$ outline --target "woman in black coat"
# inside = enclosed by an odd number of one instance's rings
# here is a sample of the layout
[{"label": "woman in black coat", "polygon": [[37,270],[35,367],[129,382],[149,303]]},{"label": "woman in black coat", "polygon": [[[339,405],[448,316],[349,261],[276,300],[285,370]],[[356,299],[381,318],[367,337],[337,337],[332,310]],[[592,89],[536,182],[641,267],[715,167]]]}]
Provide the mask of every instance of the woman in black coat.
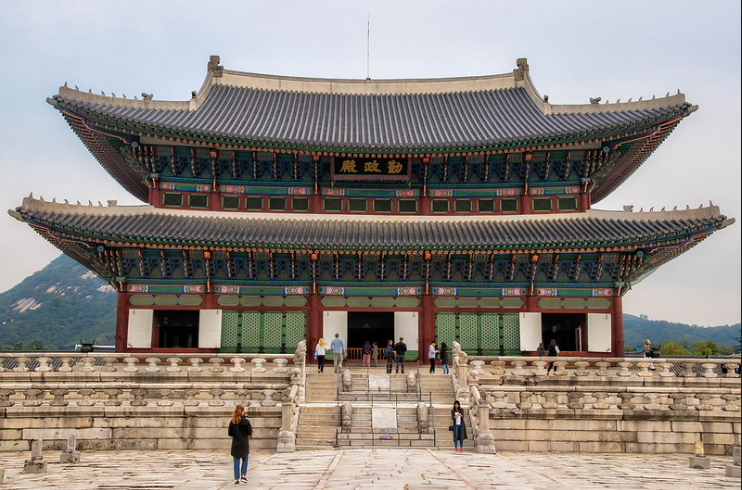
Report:
[{"label": "woman in black coat", "polygon": [[463,452],[463,440],[468,438],[467,437],[463,408],[462,409],[458,400],[456,400],[451,412],[455,452]]},{"label": "woman in black coat", "polygon": [[239,484],[241,480],[247,483],[247,470],[249,450],[249,441],[252,437],[252,428],[250,422],[244,415],[244,407],[238,404],[235,408],[228,430],[228,435],[232,437],[232,442],[230,454],[234,459],[234,470],[235,484]]}]

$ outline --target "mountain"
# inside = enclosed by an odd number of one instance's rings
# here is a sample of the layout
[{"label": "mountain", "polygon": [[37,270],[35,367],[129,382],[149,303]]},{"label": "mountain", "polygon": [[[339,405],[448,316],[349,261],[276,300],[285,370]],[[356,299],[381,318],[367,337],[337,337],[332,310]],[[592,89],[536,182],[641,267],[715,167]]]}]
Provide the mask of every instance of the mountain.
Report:
[{"label": "mountain", "polygon": [[741,324],[707,327],[677,323],[660,320],[649,320],[644,317],[639,317],[624,313],[623,317],[625,346],[641,346],[647,338],[656,346],[666,342],[686,343],[690,345],[697,342],[711,340],[719,346],[725,345],[736,349],[740,349]]},{"label": "mountain", "polygon": [[43,350],[73,350],[76,343],[93,341],[97,344],[110,345],[114,343],[117,295],[111,286],[81,265],[65,255],[61,255],[40,271],[33,274],[11,289],[0,295],[0,349],[7,350],[21,343],[24,349],[33,349],[43,346]]},{"label": "mountain", "polygon": [[[73,350],[75,343],[94,341],[100,345],[113,345],[114,341],[117,295],[108,284],[66,255],[61,255],[40,271],[30,276],[13,288],[0,294],[0,350],[8,350],[20,343],[28,350],[41,347],[45,350]],[[624,314],[624,337],[626,346],[641,346],[645,339],[651,339],[655,346],[668,341],[692,344],[699,341],[712,340],[719,346],[724,345],[740,349],[740,324],[714,327],[706,327],[656,320]]]}]

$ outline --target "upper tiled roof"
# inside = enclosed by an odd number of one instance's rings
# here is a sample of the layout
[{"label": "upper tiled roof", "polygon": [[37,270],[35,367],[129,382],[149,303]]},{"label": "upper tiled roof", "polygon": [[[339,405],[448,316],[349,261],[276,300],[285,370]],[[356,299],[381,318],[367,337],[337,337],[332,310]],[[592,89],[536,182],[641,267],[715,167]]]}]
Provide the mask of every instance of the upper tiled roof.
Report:
[{"label": "upper tiled roof", "polygon": [[473,145],[490,145],[604,130],[668,117],[672,113],[685,113],[689,106],[682,94],[655,100],[628,103],[557,106],[549,104],[534,90],[525,65],[511,75],[427,80],[335,80],[276,77],[228,71],[210,71],[200,93],[188,102],[162,102],[150,100],[136,100],[89,94],[63,87],[54,99],[69,108],[86,111],[138,124],[171,129],[188,133],[223,136],[247,141],[274,142],[352,149],[452,148]]},{"label": "upper tiled roof", "polygon": [[154,245],[195,245],[201,247],[251,247],[256,246],[301,249],[393,249],[397,248],[465,250],[471,248],[490,250],[556,248],[560,249],[604,246],[611,248],[620,246],[637,247],[674,238],[686,239],[724,227],[729,223],[715,206],[694,210],[643,213],[595,211],[568,215],[540,215],[459,217],[437,216],[414,217],[338,216],[257,214],[237,215],[233,213],[201,212],[192,217],[187,211],[159,209],[148,206],[116,207],[95,207],[57,204],[26,198],[22,206],[12,214],[20,220],[95,241],[103,240]]}]

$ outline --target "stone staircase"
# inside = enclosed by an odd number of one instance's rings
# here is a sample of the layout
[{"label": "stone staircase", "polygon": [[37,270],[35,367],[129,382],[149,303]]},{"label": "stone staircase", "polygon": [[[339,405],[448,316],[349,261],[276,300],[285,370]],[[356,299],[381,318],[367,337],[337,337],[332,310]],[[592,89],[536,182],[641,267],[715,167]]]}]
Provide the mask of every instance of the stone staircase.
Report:
[{"label": "stone staircase", "polygon": [[[448,427],[451,423],[450,412],[454,399],[453,382],[450,375],[421,373],[419,388],[416,382],[408,391],[407,376],[410,372],[417,372],[409,369],[406,375],[398,374],[386,375],[385,367],[371,368],[360,368],[350,367],[351,377],[350,390],[343,390],[342,376],[331,372],[307,374],[305,404],[301,406],[296,440],[296,450],[315,449],[319,447],[451,447],[453,443]],[[427,410],[428,428],[421,433],[418,427],[417,409],[420,393]],[[349,429],[344,431],[342,427],[342,407],[345,402],[352,406],[352,415]],[[373,415],[375,409],[377,414],[391,417],[391,427],[374,428]],[[467,419],[466,424],[469,437],[463,445],[471,450],[474,446],[471,430]]]}]

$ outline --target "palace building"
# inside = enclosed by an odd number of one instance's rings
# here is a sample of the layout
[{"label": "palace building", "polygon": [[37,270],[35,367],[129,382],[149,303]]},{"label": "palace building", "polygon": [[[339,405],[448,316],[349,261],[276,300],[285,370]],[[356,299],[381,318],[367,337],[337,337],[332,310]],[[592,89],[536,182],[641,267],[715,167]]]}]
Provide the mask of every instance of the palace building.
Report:
[{"label": "palace building", "polygon": [[525,58],[512,73],[479,77],[407,80],[332,80],[263,75],[225,70],[213,56],[202,88],[186,101],[175,102],[97,95],[62,86],[49,101],[114,180],[146,204],[139,206],[61,204],[28,197],[11,215],[31,226],[47,240],[109,282],[118,292],[116,347],[117,352],[294,352],[297,342],[306,338],[310,350],[321,336],[329,341],[337,331],[350,347],[404,337],[410,358],[425,360],[430,341],[459,343],[471,355],[533,355],[539,343],[556,339],[563,353],[582,356],[623,356],[622,298],[635,282],[732,222],[714,206],[672,211],[598,210],[593,206],[627,180],[683,119],[697,109],[680,95],[614,104],[552,105],[534,89]]}]

